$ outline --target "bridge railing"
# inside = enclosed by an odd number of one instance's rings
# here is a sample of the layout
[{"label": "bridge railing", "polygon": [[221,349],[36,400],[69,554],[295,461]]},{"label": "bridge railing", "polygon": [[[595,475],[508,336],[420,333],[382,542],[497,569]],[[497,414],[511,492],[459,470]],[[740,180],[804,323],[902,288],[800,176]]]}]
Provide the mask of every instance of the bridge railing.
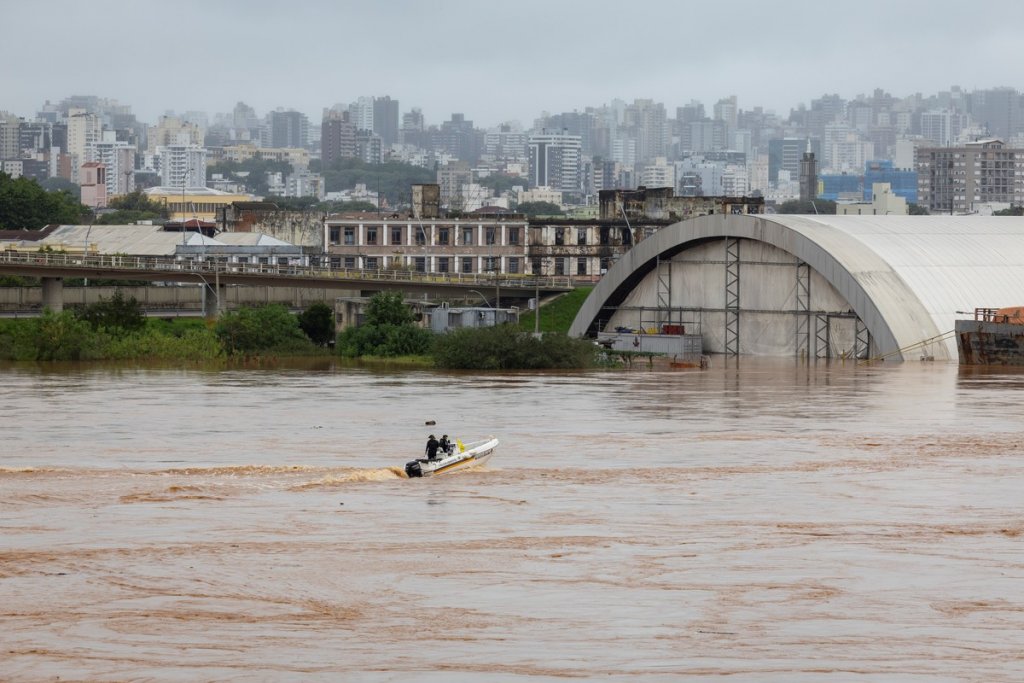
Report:
[{"label": "bridge railing", "polygon": [[0,254],[0,265],[6,264],[78,270],[116,270],[124,272],[144,271],[151,275],[155,273],[179,275],[183,273],[215,276],[222,274],[282,276],[316,279],[331,279],[406,282],[413,284],[449,284],[462,286],[501,287],[512,289],[542,288],[547,289],[573,288],[573,277],[538,276],[491,272],[477,273],[453,273],[421,272],[405,270],[340,268],[267,263],[241,263],[218,260],[151,256],[135,256],[100,254],[77,254],[58,252],[30,252],[4,249]]}]

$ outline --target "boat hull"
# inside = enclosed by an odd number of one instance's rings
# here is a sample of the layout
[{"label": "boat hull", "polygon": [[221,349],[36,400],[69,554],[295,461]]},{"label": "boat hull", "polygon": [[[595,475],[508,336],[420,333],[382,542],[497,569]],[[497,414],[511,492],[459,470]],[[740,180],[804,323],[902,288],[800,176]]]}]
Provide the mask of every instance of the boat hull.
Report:
[{"label": "boat hull", "polygon": [[497,438],[491,438],[465,445],[465,450],[432,460],[421,458],[408,462],[405,467],[405,471],[408,477],[412,478],[438,476],[456,471],[486,464],[492,456],[498,444]]},{"label": "boat hull", "polygon": [[957,320],[955,326],[958,341],[959,363],[963,366],[990,366],[995,365],[1024,366],[1024,324],[965,320]]}]

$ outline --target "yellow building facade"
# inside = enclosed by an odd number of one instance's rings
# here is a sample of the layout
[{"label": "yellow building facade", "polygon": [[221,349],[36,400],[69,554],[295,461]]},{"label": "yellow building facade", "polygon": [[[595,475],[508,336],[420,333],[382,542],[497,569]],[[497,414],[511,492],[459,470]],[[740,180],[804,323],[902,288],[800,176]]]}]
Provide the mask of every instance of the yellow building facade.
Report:
[{"label": "yellow building facade", "polygon": [[220,209],[235,202],[248,202],[256,200],[255,196],[245,193],[229,193],[203,187],[171,187],[161,186],[146,189],[145,194],[150,200],[167,206],[170,221],[180,221],[194,219],[205,221],[216,221]]}]

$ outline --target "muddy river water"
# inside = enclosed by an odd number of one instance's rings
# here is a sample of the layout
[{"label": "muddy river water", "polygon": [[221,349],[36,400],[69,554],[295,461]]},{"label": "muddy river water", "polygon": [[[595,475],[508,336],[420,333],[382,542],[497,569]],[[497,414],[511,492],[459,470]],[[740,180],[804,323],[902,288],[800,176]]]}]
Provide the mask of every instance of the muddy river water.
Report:
[{"label": "muddy river water", "polygon": [[[320,365],[215,371],[121,366],[4,366],[0,378],[0,680],[177,681],[778,681],[1024,681],[1024,373],[972,372],[943,364],[801,366],[791,361],[716,360],[709,369],[478,375],[370,370]],[[402,464],[420,453],[430,431],[470,440],[492,433],[502,440],[496,456],[485,468],[429,479],[405,479]]]}]

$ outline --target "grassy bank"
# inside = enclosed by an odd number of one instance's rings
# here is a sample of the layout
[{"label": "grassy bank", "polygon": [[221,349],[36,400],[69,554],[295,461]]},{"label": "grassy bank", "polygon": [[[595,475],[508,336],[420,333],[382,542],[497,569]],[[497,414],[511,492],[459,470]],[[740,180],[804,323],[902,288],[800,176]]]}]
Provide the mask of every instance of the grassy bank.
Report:
[{"label": "grassy bank", "polygon": [[[565,294],[560,295],[540,308],[540,332],[547,332],[568,333],[573,321],[593,287],[579,287]],[[535,311],[525,311],[520,314],[519,328],[525,331],[533,332],[535,328]]]}]

